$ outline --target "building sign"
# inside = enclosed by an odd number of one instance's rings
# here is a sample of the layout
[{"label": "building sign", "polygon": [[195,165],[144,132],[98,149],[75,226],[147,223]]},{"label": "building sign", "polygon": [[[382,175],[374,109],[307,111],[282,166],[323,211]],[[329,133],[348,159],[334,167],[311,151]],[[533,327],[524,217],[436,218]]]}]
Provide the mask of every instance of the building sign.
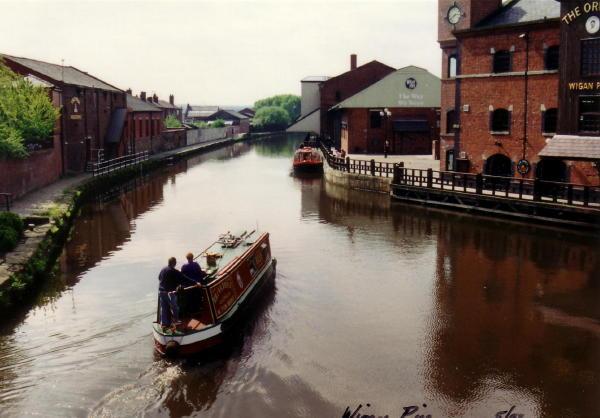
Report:
[{"label": "building sign", "polygon": [[399,107],[420,107],[424,106],[424,95],[420,94],[412,93],[409,94],[400,92],[398,102]]},{"label": "building sign", "polygon": [[405,84],[407,88],[412,90],[416,88],[417,86],[417,81],[413,78],[411,77],[406,80]]},{"label": "building sign", "polygon": [[79,98],[75,97],[73,97],[70,102],[71,106],[72,106],[71,111],[70,119],[77,120],[81,119],[80,108],[80,102]]},{"label": "building sign", "polygon": [[[600,1],[589,1],[581,5],[577,6],[566,13],[561,19],[565,23],[568,25],[581,16],[589,14],[593,12],[600,13]],[[595,20],[591,23],[593,21],[588,20],[592,29],[596,31],[592,33],[598,32],[597,25],[600,21]]]},{"label": "building sign", "polygon": [[574,91],[591,91],[600,90],[600,81],[596,82],[569,82],[568,85],[569,90]]}]

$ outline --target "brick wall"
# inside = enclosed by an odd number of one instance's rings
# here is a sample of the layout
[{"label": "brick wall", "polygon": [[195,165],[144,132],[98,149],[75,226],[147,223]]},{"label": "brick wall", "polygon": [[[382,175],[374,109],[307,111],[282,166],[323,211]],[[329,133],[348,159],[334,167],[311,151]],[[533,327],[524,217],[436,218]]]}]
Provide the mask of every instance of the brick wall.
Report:
[{"label": "brick wall", "polygon": [[0,159],[0,192],[12,194],[13,199],[20,197],[31,191],[41,188],[54,182],[60,178],[62,170],[62,163],[60,145],[60,135],[54,135],[53,140],[53,148],[32,152],[28,158],[20,160],[18,159]]},{"label": "brick wall", "polygon": [[[359,153],[384,154],[384,140],[390,140],[390,153],[397,154],[432,154],[432,141],[439,139],[439,132],[437,126],[437,109],[405,108],[390,108],[391,116],[387,119],[382,119],[380,128],[371,128],[370,123],[370,109],[364,108],[352,108],[343,110],[342,117],[341,148],[349,153]],[[424,133],[412,133],[402,134],[393,132],[393,121],[401,119],[428,120],[431,131]]]}]

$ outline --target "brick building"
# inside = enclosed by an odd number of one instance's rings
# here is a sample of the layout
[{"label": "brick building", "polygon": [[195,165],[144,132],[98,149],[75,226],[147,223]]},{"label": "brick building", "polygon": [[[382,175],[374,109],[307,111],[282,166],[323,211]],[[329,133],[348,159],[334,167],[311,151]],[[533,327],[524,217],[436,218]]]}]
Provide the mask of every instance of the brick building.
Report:
[{"label": "brick building", "polygon": [[395,71],[372,85],[336,105],[331,110],[339,113],[341,121],[341,148],[349,153],[383,154],[386,139],[389,145],[388,151],[392,154],[432,154],[432,145],[439,137],[440,79],[422,68],[411,66]]},{"label": "brick building", "polygon": [[83,172],[88,164],[97,158],[98,150],[104,150],[104,156],[117,155],[122,130],[126,113],[126,96],[125,92],[74,67],[58,65],[31,59],[5,55],[1,55],[6,65],[14,71],[25,76],[32,75],[55,86],[60,93],[61,115],[60,119],[61,133],[60,141],[65,172]]},{"label": "brick building", "polygon": [[182,109],[176,106],[174,102],[174,95],[169,95],[169,101],[162,100],[155,94],[146,97],[146,92],[141,92],[140,97],[143,95],[145,100],[151,103],[162,111],[162,116],[163,120],[168,117],[172,116],[181,121],[182,119]]},{"label": "brick building", "polygon": [[558,131],[561,108],[559,101],[560,68],[568,67],[574,58],[571,51],[565,49],[561,42],[560,3],[555,0],[514,0],[507,2],[496,0],[473,1],[465,0],[439,0],[438,33],[443,59],[441,134],[442,169],[475,172],[503,176],[537,177],[545,180],[590,183],[593,179],[590,163],[560,162],[556,159],[542,159],[540,154],[548,142]]},{"label": "brick building", "polygon": [[140,99],[131,95],[131,91],[128,91],[127,98],[127,118],[123,132],[122,149],[121,154],[135,153],[145,151],[151,151],[153,143],[161,137],[164,127],[163,119],[164,117],[163,110],[153,103],[147,101],[143,91]]},{"label": "brick building", "polygon": [[319,85],[320,117],[320,123],[321,135],[325,138],[331,138],[334,143],[339,146],[341,142],[341,112],[336,110],[329,111],[332,107],[370,86],[397,70],[375,60],[357,67],[357,56],[353,53],[350,57],[350,70],[335,77],[329,78],[323,81]]},{"label": "brick building", "polygon": [[600,31],[600,1],[562,0],[561,5],[561,54],[567,59],[561,60],[560,71],[558,120],[558,134],[548,141],[548,144],[540,153],[546,167],[557,172],[571,171],[571,177],[577,176],[576,181],[588,180],[593,184],[600,184]]}]

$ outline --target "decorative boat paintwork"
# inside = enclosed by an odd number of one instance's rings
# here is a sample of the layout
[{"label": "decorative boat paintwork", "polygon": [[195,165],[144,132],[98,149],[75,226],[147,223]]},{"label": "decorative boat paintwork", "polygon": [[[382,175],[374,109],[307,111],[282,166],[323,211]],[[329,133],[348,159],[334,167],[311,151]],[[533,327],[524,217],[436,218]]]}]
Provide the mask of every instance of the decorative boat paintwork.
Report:
[{"label": "decorative boat paintwork", "polygon": [[[263,284],[274,277],[276,270],[276,261],[271,255],[269,234],[253,232],[237,236],[226,233],[202,254],[207,255],[202,264],[203,270],[208,273],[201,287],[190,286],[184,290],[188,313],[182,312],[182,324],[175,330],[165,329],[158,323],[159,313],[153,325],[153,335],[156,350],[163,355],[191,355],[223,342],[224,334],[238,322],[240,311],[250,303],[252,298],[257,295]],[[208,259],[216,256],[215,265],[208,265]]]},{"label": "decorative boat paintwork", "polygon": [[294,157],[293,166],[295,171],[323,171],[323,162],[322,157],[318,149],[312,147],[304,146],[296,150]]}]

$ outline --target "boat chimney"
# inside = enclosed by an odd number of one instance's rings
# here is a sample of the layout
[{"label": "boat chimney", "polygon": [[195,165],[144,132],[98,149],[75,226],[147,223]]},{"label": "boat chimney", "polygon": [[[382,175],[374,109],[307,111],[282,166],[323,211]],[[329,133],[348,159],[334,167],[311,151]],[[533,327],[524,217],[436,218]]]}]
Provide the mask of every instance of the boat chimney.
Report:
[{"label": "boat chimney", "polygon": [[350,57],[350,70],[355,70],[357,67],[357,55],[355,54],[351,54]]}]

